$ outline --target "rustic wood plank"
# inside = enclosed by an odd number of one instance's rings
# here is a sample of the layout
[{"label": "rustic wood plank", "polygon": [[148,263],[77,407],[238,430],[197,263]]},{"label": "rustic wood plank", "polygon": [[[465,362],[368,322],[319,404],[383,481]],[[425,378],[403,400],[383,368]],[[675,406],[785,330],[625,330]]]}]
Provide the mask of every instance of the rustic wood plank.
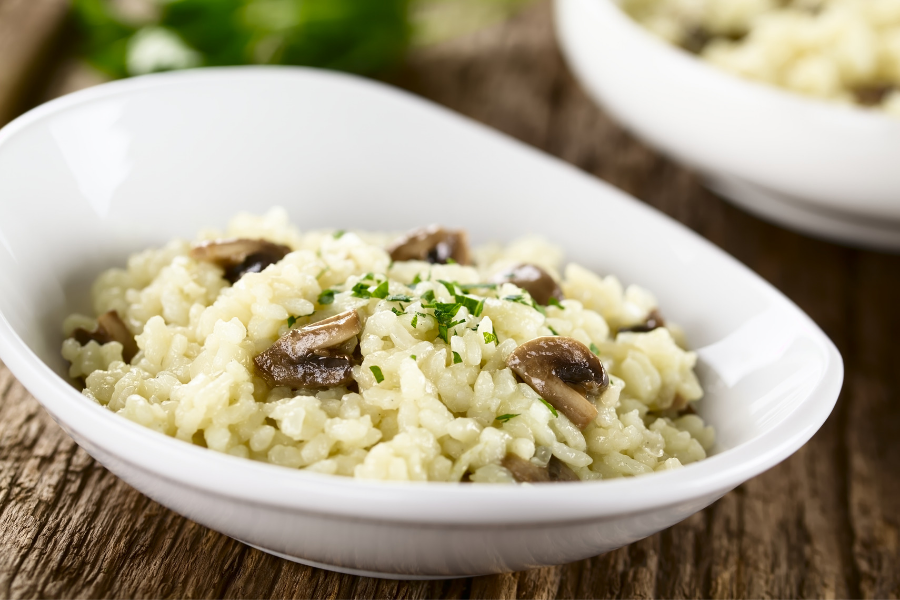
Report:
[{"label": "rustic wood plank", "polygon": [[[847,384],[835,412],[815,438],[791,458],[675,527],[625,548],[570,565],[480,578],[431,582],[400,582],[339,575],[272,557],[184,519],[134,491],[88,457],[55,424],[0,364],[0,597],[143,597],[416,598],[817,597],[900,597],[900,473],[900,409],[897,340],[900,336],[900,257],[853,250],[799,236],[746,215],[703,189],[697,177],[645,147],[595,107],[569,75],[554,45],[548,4],[544,2],[508,23],[416,53],[392,81],[508,133],[615,184],[701,233],[768,279],[806,310],[836,342],[846,359]],[[14,4],[29,0],[0,0],[0,11]]]},{"label": "rustic wood plank", "polygon": [[900,257],[871,254],[860,259],[853,284],[856,291],[852,317],[854,322],[851,355],[855,368],[849,374],[846,386],[853,399],[852,408],[847,411],[850,494],[850,517],[853,528],[853,554],[859,573],[862,596],[876,598],[900,598],[900,478],[897,474],[900,463],[900,355],[897,348],[900,331],[900,315],[897,308],[900,304]]},{"label": "rustic wood plank", "polygon": [[35,76],[41,74],[41,66],[53,49],[64,24],[69,5],[68,0],[0,0],[0,127],[13,118],[25,107],[26,97],[32,85],[36,83]]}]

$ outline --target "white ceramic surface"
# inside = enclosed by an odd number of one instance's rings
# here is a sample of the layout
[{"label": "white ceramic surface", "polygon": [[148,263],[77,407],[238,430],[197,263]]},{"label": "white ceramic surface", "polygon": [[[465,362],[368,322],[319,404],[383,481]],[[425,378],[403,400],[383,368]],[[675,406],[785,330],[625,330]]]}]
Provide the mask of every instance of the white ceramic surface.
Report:
[{"label": "white ceramic surface", "polygon": [[556,16],[559,42],[574,72],[593,98],[638,136],[675,158],[720,182],[726,180],[732,185],[714,187],[737,203],[773,221],[823,237],[868,246],[900,250],[900,120],[873,111],[815,100],[737,77],[655,37],[623,13],[614,0],[556,0]]},{"label": "white ceramic surface", "polygon": [[[432,104],[377,83],[316,70],[245,68],[163,74],[105,85],[56,100],[25,115],[0,132],[0,358],[76,441],[111,471],[153,499],[202,524],[272,552],[340,570],[398,577],[444,577],[499,572],[576,560],[622,546],[678,522],[790,455],[809,439],[831,412],[843,380],[842,360],[831,342],[805,314],[748,269],[681,225],[574,168]],[[707,393],[698,410],[719,431],[715,456],[683,469],[627,480],[533,487],[365,482],[291,470],[224,455],[166,437],[121,418],[78,394],[61,376],[66,367],[59,354],[61,319],[72,310],[86,311],[89,284],[101,269],[122,264],[129,253],[208,226],[221,226],[238,210],[260,211],[283,204],[299,226],[402,230],[433,221],[468,228],[475,243],[539,232],[566,248],[568,256],[602,273],[612,272],[654,290],[667,317],[683,325],[701,358],[699,371]]]}]

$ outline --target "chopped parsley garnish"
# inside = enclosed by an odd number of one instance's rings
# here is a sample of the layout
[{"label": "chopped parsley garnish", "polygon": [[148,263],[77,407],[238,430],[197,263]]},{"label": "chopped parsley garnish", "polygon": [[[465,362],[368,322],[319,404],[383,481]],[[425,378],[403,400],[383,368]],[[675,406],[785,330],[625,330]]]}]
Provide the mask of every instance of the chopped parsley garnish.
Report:
[{"label": "chopped parsley garnish", "polygon": [[370,369],[373,374],[375,378],[377,383],[380,383],[384,381],[384,377],[380,367],[376,366],[371,366]]},{"label": "chopped parsley garnish", "polygon": [[[483,310],[483,300],[481,301],[464,295],[454,294],[454,298],[456,302],[467,308],[470,314],[474,316],[480,316],[479,304]],[[478,314],[475,313],[479,310]]]},{"label": "chopped parsley garnish", "polygon": [[494,333],[488,332],[484,332],[483,335],[485,344],[494,343],[494,344],[498,344],[498,340],[496,335]]},{"label": "chopped parsley garnish", "polygon": [[417,359],[416,355],[412,354],[414,355],[410,355],[410,358],[414,360],[418,360]]},{"label": "chopped parsley garnish", "polygon": [[328,305],[334,303],[335,290],[327,289],[320,293],[318,297],[318,303],[324,305]]},{"label": "chopped parsley garnish", "polygon": [[419,282],[420,284],[422,280],[419,273],[418,275],[418,272],[410,284],[410,287],[415,287]]},{"label": "chopped parsley garnish", "polygon": [[475,317],[480,317],[483,311],[484,305],[484,299],[481,299],[476,306],[474,311],[473,314]]},{"label": "chopped parsley garnish", "polygon": [[336,239],[340,239],[346,232],[345,230],[338,230],[333,233],[333,238]]},{"label": "chopped parsley garnish", "polygon": [[446,260],[446,264],[458,264],[457,261],[452,258],[453,257],[448,257]]},{"label": "chopped parsley garnish", "polygon": [[457,364],[462,363],[462,359],[458,352],[453,351],[452,353],[453,357],[453,364]]},{"label": "chopped parsley garnish", "polygon": [[445,287],[451,295],[455,294],[456,285],[454,283],[442,280],[438,280],[441,284],[445,286]]},{"label": "chopped parsley garnish", "polygon": [[590,351],[596,355],[600,355],[600,351],[598,347],[592,342],[589,347]]},{"label": "chopped parsley garnish", "polygon": [[475,289],[495,289],[500,285],[495,283],[477,283],[475,284],[458,284],[458,288],[464,293],[469,293]]},{"label": "chopped parsley garnish", "polygon": [[404,315],[405,313],[401,304],[400,308],[394,307],[390,308],[395,315],[400,316]]},{"label": "chopped parsley garnish", "polygon": [[457,313],[459,309],[462,305],[459,303],[444,303],[436,302],[433,307],[435,310],[435,312],[447,313],[452,317]]},{"label": "chopped parsley garnish", "polygon": [[496,418],[497,421],[506,422],[515,417],[520,416],[520,414],[505,414],[497,417]]},{"label": "chopped parsley garnish", "polygon": [[372,297],[383,299],[387,297],[389,293],[389,283],[387,279],[386,279],[378,285],[375,290],[371,292]]},{"label": "chopped parsley garnish", "polygon": [[558,416],[558,413],[556,409],[548,402],[542,398],[538,398],[550,411],[555,418],[559,417]]},{"label": "chopped parsley garnish", "polygon": [[404,294],[393,294],[384,298],[388,301],[405,302],[411,302],[412,298]]},{"label": "chopped parsley garnish", "polygon": [[434,301],[434,292],[431,290],[429,290],[422,294],[422,299],[427,302],[430,303]]},{"label": "chopped parsley garnish", "polygon": [[417,328],[418,318],[419,314],[417,312],[413,317],[411,321],[411,325],[413,328]]},{"label": "chopped parsley garnish", "polygon": [[550,297],[548,301],[548,306],[555,306],[559,308],[564,310],[565,308],[556,297]]},{"label": "chopped parsley garnish", "polygon": [[438,336],[449,344],[449,330],[465,321],[461,320],[454,321],[452,320],[462,306],[460,303],[436,303],[433,305],[434,311],[434,316],[438,323]]},{"label": "chopped parsley garnish", "polygon": [[297,320],[299,318],[297,317],[292,315],[288,317],[287,322],[289,328],[293,326]]},{"label": "chopped parsley garnish", "polygon": [[372,294],[369,289],[369,285],[361,281],[352,287],[352,294],[354,297],[365,298],[371,298]]},{"label": "chopped parsley garnish", "polygon": [[552,327],[548,325],[548,328],[554,336],[559,336],[559,333]]},{"label": "chopped parsley garnish", "polygon": [[543,314],[545,314],[544,308],[535,303],[533,299],[527,298],[520,294],[502,297],[504,298],[501,299],[513,302],[519,303],[532,308]]}]

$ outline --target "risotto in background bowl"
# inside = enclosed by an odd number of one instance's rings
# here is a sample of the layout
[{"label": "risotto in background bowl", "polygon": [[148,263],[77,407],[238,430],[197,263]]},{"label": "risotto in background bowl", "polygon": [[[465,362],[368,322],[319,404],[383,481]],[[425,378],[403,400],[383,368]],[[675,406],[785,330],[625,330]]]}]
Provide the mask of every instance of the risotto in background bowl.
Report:
[{"label": "risotto in background bowl", "polygon": [[[800,14],[800,8],[755,20],[744,14],[774,9],[774,3],[763,0],[751,2],[662,0],[622,0],[624,4],[646,27],[629,17],[615,0],[556,0],[556,21],[560,44],[571,67],[587,91],[608,112],[645,141],[700,172],[714,190],[753,213],[795,229],[834,240],[878,248],[900,250],[900,176],[895,157],[900,155],[900,120],[895,115],[900,105],[900,92],[886,83],[899,76],[896,58],[900,57],[892,3],[794,0],[793,4],[822,14]],[[869,32],[859,21],[866,10],[849,11],[864,4],[877,13]],[[867,53],[878,53],[880,63],[866,67]],[[749,22],[755,23],[745,38],[731,39],[743,35]],[[665,39],[700,52],[699,57]],[[857,102],[877,104],[878,108],[857,106]]]},{"label": "risotto in background bowl", "polygon": [[[244,68],[158,75],[100,86],[41,106],[0,131],[0,197],[17,200],[0,204],[0,357],[68,433],[97,460],[137,489],[189,518],[271,553],[342,572],[405,578],[467,576],[573,561],[612,549],[671,526],[793,453],[821,426],[835,403],[843,377],[841,356],[811,320],[773,288],[687,228],[562,163],[421,100],[369,81],[311,70]],[[529,386],[528,367],[512,377],[514,349],[537,340],[572,339],[588,363],[600,355],[609,378],[567,375],[623,435],[599,436],[595,422]],[[365,332],[352,349],[343,338],[308,350],[302,361],[330,364],[339,393],[296,394],[277,377],[286,363],[273,354],[248,381],[247,354],[258,358],[293,336],[306,336],[316,324]],[[469,235],[473,266],[385,259],[392,240],[363,232],[404,232],[431,222]],[[255,248],[246,275],[225,264],[206,264],[221,248],[183,242],[208,229],[207,241],[234,234],[286,247],[268,269]],[[510,453],[538,468],[553,455],[585,482],[515,485],[516,471],[501,462]],[[561,286],[562,300],[510,280],[511,262],[538,264]],[[428,444],[393,444],[378,461],[356,452],[399,437],[399,427],[437,439],[443,460],[425,460]],[[647,418],[664,425],[708,457],[666,454]],[[137,340],[105,343],[95,317],[113,309]],[[645,341],[670,348],[672,372],[646,352],[615,354],[628,338],[635,348]],[[167,413],[166,392],[186,405],[226,398],[218,409]],[[678,427],[687,403],[696,398],[696,418],[715,430],[715,441],[694,426]],[[653,457],[661,469],[634,478],[609,465],[648,465]],[[104,275],[91,296],[91,281],[146,248],[164,248],[132,259],[128,270]],[[451,418],[430,400],[429,384],[446,393]],[[680,390],[639,386],[654,372]],[[651,326],[654,307],[682,330]],[[71,367],[98,401],[79,393],[68,377]],[[495,288],[477,288],[495,269],[503,273]],[[226,230],[229,217],[242,212],[268,215],[241,220]],[[536,235],[559,245],[559,252],[544,243],[514,241]],[[216,380],[229,390],[224,394],[208,393]],[[622,410],[607,410],[617,389]],[[123,368],[127,360],[156,378]],[[451,481],[375,481],[394,477]],[[363,404],[382,402],[380,416]],[[392,352],[407,343],[408,357]],[[103,326],[115,338],[115,321]]]}]

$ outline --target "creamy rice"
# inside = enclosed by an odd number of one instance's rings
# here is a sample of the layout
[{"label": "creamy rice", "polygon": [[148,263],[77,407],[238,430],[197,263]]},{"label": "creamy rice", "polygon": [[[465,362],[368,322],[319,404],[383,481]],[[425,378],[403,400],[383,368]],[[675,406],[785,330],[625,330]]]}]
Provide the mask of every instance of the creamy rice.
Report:
[{"label": "creamy rice", "polygon": [[[65,340],[61,353],[71,362],[70,375],[87,383],[82,393],[116,413],[159,432],[221,452],[293,468],[370,479],[495,482],[514,481],[503,460],[512,455],[542,468],[555,456],[583,480],[604,479],[675,468],[705,458],[715,434],[689,406],[703,394],[694,372],[695,354],[682,348],[680,331],[670,325],[645,332],[616,332],[645,322],[657,306],[651,293],[634,285],[625,288],[613,274],[602,277],[572,263],[562,268],[561,250],[538,238],[521,239],[506,246],[495,244],[475,249],[471,266],[391,260],[385,248],[397,236],[356,232],[300,232],[289,224],[285,211],[276,208],[263,216],[238,215],[224,232],[203,231],[198,239],[238,238],[265,239],[294,250],[259,273],[246,273],[231,286],[217,265],[190,258],[191,243],[179,240],[131,256],[125,269],[109,269],[93,284],[93,309],[98,315],[115,310],[136,338],[138,353],[126,364],[121,343]],[[319,391],[270,387],[257,371],[253,359],[290,330],[354,309],[362,322],[352,384]],[[537,337],[558,335],[577,340],[599,355],[610,383],[594,401],[598,416],[581,430],[515,376],[505,361],[518,346]],[[537,264],[559,282],[565,299],[542,308],[523,290],[508,282],[492,287],[470,287],[517,263]],[[443,340],[429,302],[455,302],[442,280],[482,306],[460,308]],[[64,323],[65,334],[97,328],[96,318],[72,314]],[[376,291],[387,278],[390,298],[358,297],[352,289]]]},{"label": "creamy rice", "polygon": [[669,41],[699,53],[704,59],[731,72],[807,95],[844,103],[854,103],[876,107],[900,118],[900,2],[896,0],[622,0],[623,8],[647,28]]}]

